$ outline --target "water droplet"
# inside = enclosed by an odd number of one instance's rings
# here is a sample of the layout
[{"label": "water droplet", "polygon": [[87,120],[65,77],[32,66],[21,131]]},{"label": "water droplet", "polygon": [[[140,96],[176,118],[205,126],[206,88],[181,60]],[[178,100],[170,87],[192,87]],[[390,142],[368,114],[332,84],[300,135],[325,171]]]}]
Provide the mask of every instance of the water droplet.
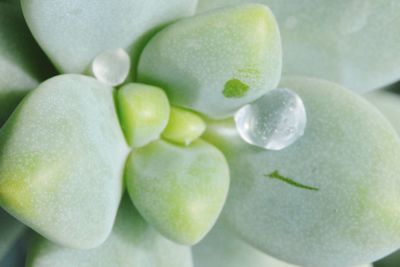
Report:
[{"label": "water droplet", "polygon": [[121,84],[125,81],[129,73],[130,69],[130,57],[124,49],[119,48],[119,49],[105,51],[98,55],[94,60],[92,64],[92,71],[95,77],[100,81],[109,85],[114,86]]},{"label": "water droplet", "polygon": [[302,99],[295,93],[288,89],[274,89],[256,101],[241,108],[235,115],[236,127],[240,135],[247,143],[271,150],[280,150],[290,145],[300,138],[304,133],[307,120],[305,108]]}]

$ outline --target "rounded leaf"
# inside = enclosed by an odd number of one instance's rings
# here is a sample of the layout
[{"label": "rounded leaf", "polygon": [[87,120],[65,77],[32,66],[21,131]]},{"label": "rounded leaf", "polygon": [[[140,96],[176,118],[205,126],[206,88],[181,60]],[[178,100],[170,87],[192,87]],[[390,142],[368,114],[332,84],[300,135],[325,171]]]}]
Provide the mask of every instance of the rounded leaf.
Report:
[{"label": "rounded leaf", "polygon": [[398,189],[400,185],[400,139],[389,123],[375,108],[360,97],[337,85],[324,81],[300,77],[285,79],[281,85],[294,91],[302,98],[309,117],[305,133],[296,143],[280,151],[269,151],[249,145],[240,139],[232,123],[226,122],[208,126],[208,133],[203,137],[221,148],[228,160],[231,170],[232,182],[223,217],[239,236],[261,250],[280,259],[302,266],[349,266],[373,261],[400,247],[400,210]]},{"label": "rounded leaf", "polygon": [[202,118],[196,114],[190,111],[175,107],[172,107],[170,116],[168,124],[164,131],[162,135],[167,140],[183,145],[188,145],[201,136],[204,132],[206,128],[206,124]]},{"label": "rounded leaf", "polygon": [[170,113],[170,108],[167,96],[164,91],[156,87],[143,84],[133,83],[125,85],[118,90],[118,108],[121,125],[123,129],[128,142],[132,147],[141,147],[159,138],[162,132],[167,125]]},{"label": "rounded leaf", "polygon": [[0,131],[0,205],[13,215],[30,227],[55,243],[74,248],[90,248],[101,244],[108,236],[112,228],[122,193],[122,175],[124,163],[128,150],[124,137],[119,124],[113,100],[113,89],[92,78],[79,75],[61,75],[46,81],[24,99]]},{"label": "rounded leaf", "polygon": [[213,9],[220,7],[246,3],[258,3],[268,5],[276,17],[279,24],[282,36],[283,54],[283,74],[288,75],[308,75],[312,77],[318,77],[342,84],[354,91],[361,93],[382,87],[400,79],[400,51],[399,47],[400,39],[400,1],[394,0],[346,0],[324,1],[317,2],[313,0],[199,0],[198,12]]},{"label": "rounded leaf", "polygon": [[[290,264],[276,259],[254,248],[242,241],[229,231],[227,225],[219,221],[210,233],[198,244],[193,247],[193,259],[195,267],[241,267],[245,266],[258,267],[301,267],[299,266]],[[372,264],[366,264],[357,267],[373,267]]]},{"label": "rounded leaf", "polygon": [[29,258],[26,267],[68,267],[72,266],[77,267],[193,267],[190,248],[176,244],[166,239],[155,230],[148,225],[140,216],[132,205],[129,199],[125,198],[122,202],[113,230],[106,242],[96,248],[89,250],[76,250],[63,247],[54,244],[39,236],[29,251]]},{"label": "rounded leaf", "polygon": [[256,99],[269,90],[275,88],[279,81],[281,73],[281,62],[282,58],[280,38],[278,27],[274,17],[270,10],[264,5],[250,4],[236,7],[223,9],[181,20],[167,27],[153,37],[145,48],[141,56],[138,69],[138,79],[143,82],[158,85],[166,90],[172,104],[185,107],[205,114],[210,117],[217,118],[229,116],[241,106]]},{"label": "rounded leaf", "polygon": [[138,54],[145,42],[156,29],[181,17],[190,15],[194,12],[197,2],[196,0],[171,0],[167,1],[149,0],[121,0],[117,1],[77,0],[66,1],[62,0],[21,0],[22,7],[27,23],[37,41],[59,70],[64,73],[82,73],[88,69],[91,63],[96,56],[106,50],[119,48],[123,48],[130,52],[135,62]]},{"label": "rounded leaf", "polygon": [[183,147],[160,140],[132,152],[128,159],[126,169],[127,188],[133,202],[145,219],[165,236],[179,243],[191,245],[203,238],[215,223],[225,202],[229,185],[229,170],[225,159],[221,152],[211,145],[199,139],[188,146]]},{"label": "rounded leaf", "polygon": [[193,259],[195,267],[242,267],[246,266],[257,267],[296,267],[296,266],[277,260],[257,250],[239,239],[233,234],[228,231],[227,226],[219,222],[212,230],[201,242],[193,247]]}]

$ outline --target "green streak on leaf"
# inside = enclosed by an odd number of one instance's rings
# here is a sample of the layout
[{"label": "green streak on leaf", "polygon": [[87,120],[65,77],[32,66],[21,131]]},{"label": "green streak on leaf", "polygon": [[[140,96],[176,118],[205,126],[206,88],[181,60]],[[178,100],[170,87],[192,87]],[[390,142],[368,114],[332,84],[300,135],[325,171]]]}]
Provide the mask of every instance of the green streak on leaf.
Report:
[{"label": "green streak on leaf", "polygon": [[225,84],[223,92],[223,95],[228,98],[238,98],[242,97],[246,94],[249,89],[249,86],[246,84],[237,79],[230,79],[232,80],[228,80]]},{"label": "green streak on leaf", "polygon": [[276,169],[275,171],[267,175],[267,173],[265,176],[270,178],[279,180],[291,185],[304,189],[315,191],[319,191],[319,188],[308,186],[297,182],[290,178],[280,175],[278,171]]}]

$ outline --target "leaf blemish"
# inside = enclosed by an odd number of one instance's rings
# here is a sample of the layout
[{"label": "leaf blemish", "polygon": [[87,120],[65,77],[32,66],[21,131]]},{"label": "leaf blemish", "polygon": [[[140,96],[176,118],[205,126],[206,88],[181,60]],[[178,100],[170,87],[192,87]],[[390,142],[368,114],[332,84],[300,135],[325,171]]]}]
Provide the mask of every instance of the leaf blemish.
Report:
[{"label": "leaf blemish", "polygon": [[246,94],[249,89],[249,86],[238,79],[230,79],[232,80],[228,80],[225,84],[223,92],[223,95],[228,98],[238,98],[242,97]]},{"label": "leaf blemish", "polygon": [[276,179],[296,187],[308,190],[317,191],[319,191],[319,188],[314,187],[302,184],[290,178],[282,176],[276,169],[275,171],[269,174],[265,174],[265,176],[271,179]]}]

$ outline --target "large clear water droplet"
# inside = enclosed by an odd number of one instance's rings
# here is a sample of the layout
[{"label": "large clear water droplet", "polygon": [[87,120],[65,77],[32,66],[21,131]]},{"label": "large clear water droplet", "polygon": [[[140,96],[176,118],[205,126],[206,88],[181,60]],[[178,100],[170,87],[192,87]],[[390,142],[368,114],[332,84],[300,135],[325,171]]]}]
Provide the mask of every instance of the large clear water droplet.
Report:
[{"label": "large clear water droplet", "polygon": [[241,108],[235,115],[236,127],[240,135],[247,143],[271,150],[280,150],[290,145],[300,138],[304,133],[306,125],[307,119],[305,108],[302,99],[295,93],[288,89],[274,89],[263,96],[256,101]]},{"label": "large clear water droplet", "polygon": [[124,49],[119,48],[115,50],[109,50],[105,51],[100,54],[93,60],[92,65],[92,71],[95,77],[100,81],[109,85],[114,86],[121,84],[125,81],[128,76],[130,69],[131,64],[129,55],[127,53]]}]

